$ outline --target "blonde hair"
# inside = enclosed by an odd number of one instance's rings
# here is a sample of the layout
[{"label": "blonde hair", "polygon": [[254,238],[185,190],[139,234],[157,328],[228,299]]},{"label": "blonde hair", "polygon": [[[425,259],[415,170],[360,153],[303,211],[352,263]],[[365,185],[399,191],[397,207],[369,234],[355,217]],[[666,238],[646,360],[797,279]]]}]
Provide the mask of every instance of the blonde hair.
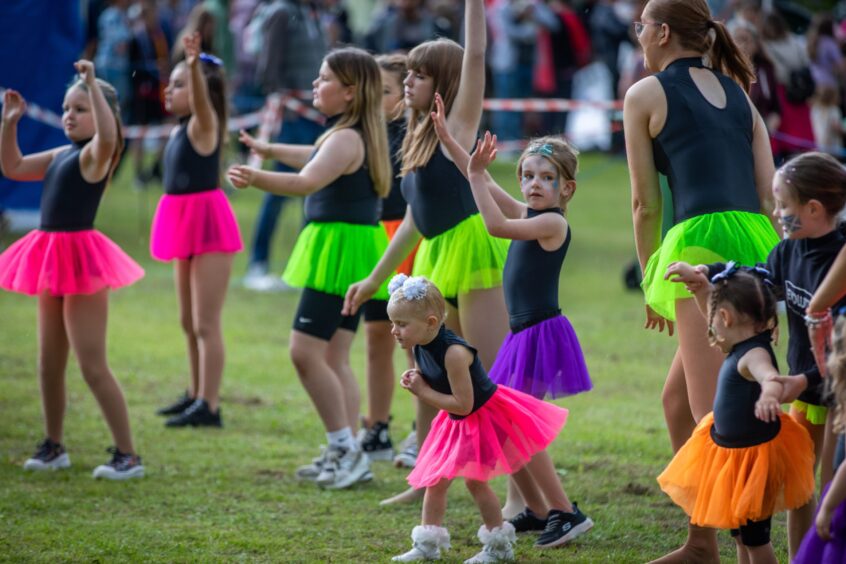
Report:
[{"label": "blonde hair", "polygon": [[408,127],[402,146],[403,157],[401,175],[405,175],[415,169],[426,165],[432,157],[439,144],[439,140],[430,114],[434,109],[434,93],[439,93],[443,99],[446,115],[448,116],[457,95],[460,81],[464,50],[458,43],[447,39],[439,39],[425,42],[411,50],[408,56],[408,69],[421,72],[432,77],[433,83],[433,95],[429,107],[425,110],[412,109]]},{"label": "blonde hair", "polygon": [[[381,70],[396,76],[400,85],[402,91],[404,78],[408,71],[407,60],[406,54],[392,54],[380,55],[376,57],[376,61]],[[393,115],[385,116],[387,120],[391,121],[398,118],[404,110],[404,102],[401,97],[398,107],[394,110]]]},{"label": "blonde hair", "polygon": [[[125,143],[122,130],[122,123],[120,115],[120,109],[117,91],[111,84],[99,78],[95,79],[100,88],[116,122],[116,129],[117,141],[112,156],[111,156],[109,169],[106,181],[106,186],[108,186],[119,163],[122,155]],[[74,88],[78,88],[87,94],[90,92],[87,85],[81,78],[73,82],[66,92],[70,92]]]},{"label": "blonde hair", "polygon": [[415,277],[411,279],[418,285],[422,286],[422,295],[417,295],[421,288],[415,288],[415,294],[407,295],[402,285],[392,292],[389,299],[388,307],[401,307],[406,308],[420,318],[425,318],[430,315],[435,316],[439,323],[443,323],[447,316],[445,299],[439,289],[429,280],[424,277]]},{"label": "blonde hair", "polygon": [[316,146],[320,147],[331,134],[342,129],[360,127],[366,151],[366,163],[377,194],[383,198],[389,194],[392,183],[392,170],[389,153],[386,127],[381,107],[382,91],[381,74],[373,56],[361,49],[349,47],[331,51],[323,60],[343,85],[354,87],[354,98],[337,123],[317,139]]},{"label": "blonde hair", "polygon": [[842,434],[846,429],[846,316],[839,316],[835,324],[832,339],[832,350],[827,361],[827,367],[830,374],[830,387],[835,406],[834,431]]},{"label": "blonde hair", "polygon": [[[562,137],[554,136],[546,136],[538,138],[533,138],[529,143],[519,158],[516,170],[518,180],[522,179],[522,168],[524,160],[531,156],[541,156],[553,164],[561,178],[566,181],[573,181],[578,171],[578,159],[579,151]],[[566,195],[562,194],[561,199],[561,207],[566,210],[566,206],[573,194]]]}]

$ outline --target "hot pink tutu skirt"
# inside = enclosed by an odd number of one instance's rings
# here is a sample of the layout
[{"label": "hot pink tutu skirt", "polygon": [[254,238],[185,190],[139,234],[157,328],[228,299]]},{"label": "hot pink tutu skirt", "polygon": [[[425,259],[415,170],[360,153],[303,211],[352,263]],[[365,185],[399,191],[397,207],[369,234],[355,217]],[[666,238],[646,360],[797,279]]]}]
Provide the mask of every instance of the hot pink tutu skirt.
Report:
[{"label": "hot pink tutu skirt", "polygon": [[420,450],[415,467],[406,479],[413,488],[422,488],[436,484],[442,479],[462,478],[485,481],[499,475],[512,474],[521,468],[537,453],[547,448],[563,428],[567,418],[567,410],[504,386],[499,386],[493,396],[478,410],[462,419],[452,419],[446,411],[440,411],[433,421],[430,431]]},{"label": "hot pink tutu skirt", "polygon": [[160,200],[152,224],[150,247],[151,254],[155,259],[166,262],[175,259],[188,259],[198,255],[210,253],[235,253],[241,251],[243,247],[239,228],[231,206],[225,194],[219,187],[213,190],[181,195],[165,194]]},{"label": "hot pink tutu skirt", "polygon": [[105,288],[113,289],[132,284],[144,275],[144,270],[107,237],[98,231],[92,229],[77,231],[53,232],[34,230],[11,245],[0,257],[0,288],[29,295],[38,295],[46,292],[54,296],[78,294],[93,294]]}]

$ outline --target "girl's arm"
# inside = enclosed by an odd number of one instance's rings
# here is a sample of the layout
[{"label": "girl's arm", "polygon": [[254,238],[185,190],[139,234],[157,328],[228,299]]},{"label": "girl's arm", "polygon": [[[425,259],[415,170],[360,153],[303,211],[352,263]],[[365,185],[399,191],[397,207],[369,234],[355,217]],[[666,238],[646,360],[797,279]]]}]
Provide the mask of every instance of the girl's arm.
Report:
[{"label": "girl's arm", "polygon": [[496,156],[496,138],[486,131],[483,141],[479,141],[468,166],[468,176],[473,194],[489,233],[496,237],[523,240],[537,240],[551,247],[560,246],[565,240],[568,226],[566,220],[559,214],[542,214],[534,218],[508,219],[494,200],[488,188],[488,179],[487,168]]},{"label": "girl's arm", "polygon": [[832,481],[829,489],[826,495],[821,502],[815,523],[817,532],[821,539],[827,541],[831,540],[831,523],[833,515],[836,509],[846,498],[846,463],[841,463]]},{"label": "girl's arm", "polygon": [[240,130],[239,135],[239,141],[251,149],[257,155],[263,159],[274,159],[289,167],[296,169],[302,169],[306,164],[315,150],[315,145],[302,145],[292,144],[270,143],[262,141],[251,136],[244,130]]},{"label": "girl's arm", "polygon": [[[441,95],[436,93],[435,98],[436,111],[431,114],[434,126],[443,147],[447,154],[462,173],[469,181],[468,170],[471,155],[456,141],[447,128],[445,111]],[[497,184],[486,169],[485,173],[486,187],[500,209],[508,218],[517,219],[525,216],[527,206],[510,195]]]},{"label": "girl's arm", "polygon": [[95,134],[91,141],[85,145],[80,154],[80,167],[83,178],[90,182],[97,182],[103,179],[109,171],[118,140],[117,121],[96,79],[94,66],[91,61],[81,60],[74,64],[88,90],[89,97],[95,130]]},{"label": "girl's arm", "polygon": [[185,53],[185,62],[188,68],[189,102],[192,114],[189,120],[187,133],[190,141],[197,151],[202,154],[210,154],[217,148],[219,132],[218,117],[213,107],[209,96],[207,83],[202,70],[199,58],[201,42],[199,32],[183,37],[183,42]]},{"label": "girl's arm", "polygon": [[481,118],[485,83],[486,19],[485,21],[484,0],[465,0],[465,43],[459,87],[447,121],[448,129],[462,147],[470,149],[473,145]]},{"label": "girl's arm", "polygon": [[713,288],[707,276],[707,266],[703,265],[693,266],[685,262],[679,261],[670,264],[663,278],[672,282],[685,284],[686,288],[694,297],[701,314],[707,319],[708,313],[708,303],[710,299],[711,292]]},{"label": "girl's arm", "polygon": [[756,191],[760,200],[761,212],[769,218],[776,233],[781,235],[782,231],[777,219],[773,216],[774,204],[772,193],[772,182],[775,171],[771,145],[766,125],[755,107],[747,95],[747,99],[753,116],[753,140],[752,145]]},{"label": "girl's arm", "polygon": [[299,172],[283,173],[260,170],[244,165],[234,165],[226,172],[230,182],[237,188],[241,189],[251,186],[272,194],[281,195],[306,196],[325,187],[341,176],[355,171],[360,165],[364,157],[364,148],[362,139],[355,130],[347,128],[339,130],[330,135],[321,146],[316,155]]},{"label": "girl's arm", "polygon": [[447,350],[445,357],[445,367],[448,377],[452,394],[444,394],[436,391],[427,384],[418,370],[409,370],[401,377],[401,386],[412,392],[423,402],[433,407],[461,416],[469,415],[472,411],[474,398],[469,368],[473,360],[473,355],[469,350],[460,345],[452,345]]},{"label": "girl's arm", "polygon": [[0,169],[5,177],[13,180],[24,181],[34,181],[42,179],[54,156],[58,152],[64,150],[67,146],[40,152],[25,156],[21,152],[17,140],[17,124],[26,111],[26,103],[21,95],[16,91],[7,89],[3,97],[2,120],[0,124]]},{"label": "girl's arm", "polygon": [[342,314],[348,316],[354,315],[363,303],[367,301],[375,294],[382,282],[388,278],[411,252],[420,240],[422,236],[416,227],[410,207],[407,206],[405,216],[390,242],[385,252],[369,276],[365,279],[353,284],[348,288],[345,298]]},{"label": "girl's arm", "polygon": [[806,313],[811,314],[818,314],[833,306],[846,295],[846,245],[839,252],[836,258],[825,277],[814,293],[807,307]]},{"label": "girl's arm", "polygon": [[775,421],[781,413],[781,398],[784,393],[784,387],[777,379],[779,373],[773,364],[769,354],[764,348],[756,347],[742,356],[738,363],[738,370],[744,378],[757,381],[761,386],[762,390],[759,398],[755,405],[755,416],[762,421],[769,422]]}]

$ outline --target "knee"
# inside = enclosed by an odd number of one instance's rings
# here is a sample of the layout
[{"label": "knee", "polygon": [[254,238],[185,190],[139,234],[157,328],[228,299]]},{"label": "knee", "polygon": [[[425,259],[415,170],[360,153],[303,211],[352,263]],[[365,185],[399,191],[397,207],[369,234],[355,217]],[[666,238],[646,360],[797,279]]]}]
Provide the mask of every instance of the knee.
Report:
[{"label": "knee", "polygon": [[209,319],[202,316],[193,323],[193,335],[199,340],[207,340],[212,339],[219,335],[220,331],[219,323],[213,319]]},{"label": "knee", "polygon": [[196,338],[194,327],[194,321],[192,316],[190,312],[182,313],[180,317],[180,324],[183,331],[185,335],[189,337]]},{"label": "knee", "polygon": [[469,479],[465,479],[465,485],[467,489],[474,497],[486,490],[488,486],[486,482],[475,480]]},{"label": "knee", "polygon": [[315,363],[315,354],[307,348],[296,344],[292,344],[290,350],[290,357],[293,364],[298,375],[301,379],[308,373]]},{"label": "knee", "polygon": [[105,359],[92,359],[84,360],[80,359],[79,363],[81,372],[85,381],[89,386],[94,387],[111,378],[111,374]]},{"label": "knee", "polygon": [[666,388],[662,392],[662,403],[665,414],[673,418],[681,412],[685,410],[689,410],[687,397],[681,397],[675,390]]}]

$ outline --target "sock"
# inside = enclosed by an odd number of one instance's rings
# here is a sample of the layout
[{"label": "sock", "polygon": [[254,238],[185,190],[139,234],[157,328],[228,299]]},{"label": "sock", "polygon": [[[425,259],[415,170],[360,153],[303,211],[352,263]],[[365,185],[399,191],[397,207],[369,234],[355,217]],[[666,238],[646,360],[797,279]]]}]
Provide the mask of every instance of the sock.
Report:
[{"label": "sock", "polygon": [[330,447],[338,448],[346,450],[357,450],[358,445],[353,435],[350,427],[345,427],[337,431],[327,432],[326,436]]}]

